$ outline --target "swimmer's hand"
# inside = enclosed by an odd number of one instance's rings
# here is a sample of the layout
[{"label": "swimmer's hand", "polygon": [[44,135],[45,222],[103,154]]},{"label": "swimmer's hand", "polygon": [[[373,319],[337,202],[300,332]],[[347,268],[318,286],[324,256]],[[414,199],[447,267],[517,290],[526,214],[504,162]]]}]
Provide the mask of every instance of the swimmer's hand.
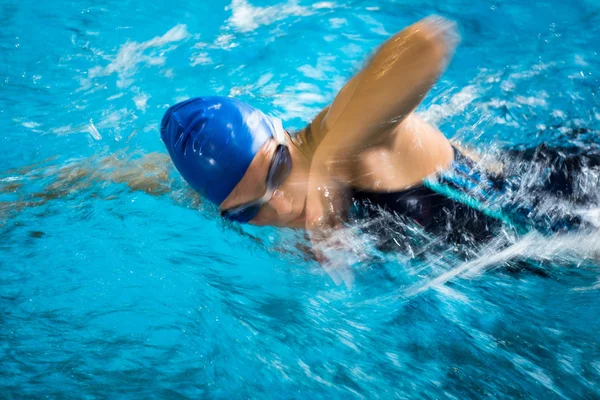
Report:
[{"label": "swimmer's hand", "polygon": [[344,202],[347,182],[343,182],[348,175],[346,171],[342,171],[323,160],[313,158],[309,176],[306,209],[306,226],[311,242],[313,252],[317,260],[335,283],[339,286],[342,282],[349,288],[353,287],[354,275],[348,264],[344,251],[346,246],[342,239],[336,234],[343,225],[344,221],[342,213],[346,208]]}]

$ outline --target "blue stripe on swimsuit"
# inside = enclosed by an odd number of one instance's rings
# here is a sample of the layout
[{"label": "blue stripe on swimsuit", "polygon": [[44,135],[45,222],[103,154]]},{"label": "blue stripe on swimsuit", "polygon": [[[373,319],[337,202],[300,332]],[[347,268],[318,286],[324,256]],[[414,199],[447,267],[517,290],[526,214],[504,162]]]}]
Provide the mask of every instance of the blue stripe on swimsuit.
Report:
[{"label": "blue stripe on swimsuit", "polygon": [[455,149],[455,158],[450,168],[423,181],[423,185],[396,192],[375,192],[355,189],[352,193],[353,203],[359,206],[361,217],[374,217],[380,209],[413,219],[429,232],[438,235],[443,235],[454,241],[459,241],[466,236],[478,240],[483,240],[491,238],[493,230],[502,225],[512,226],[521,231],[499,207],[494,207],[494,202],[505,190],[504,181],[494,177],[482,170],[471,160]]}]

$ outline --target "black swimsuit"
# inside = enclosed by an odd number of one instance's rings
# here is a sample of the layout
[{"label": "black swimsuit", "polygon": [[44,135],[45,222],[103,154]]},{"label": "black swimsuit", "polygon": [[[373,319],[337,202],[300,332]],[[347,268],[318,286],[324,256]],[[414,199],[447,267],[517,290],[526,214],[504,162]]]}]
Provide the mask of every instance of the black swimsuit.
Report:
[{"label": "black swimsuit", "polygon": [[506,221],[504,214],[490,206],[490,201],[504,191],[503,181],[479,170],[473,161],[455,149],[454,161],[449,169],[423,181],[419,186],[395,192],[375,192],[356,189],[352,190],[352,199],[355,206],[354,215],[371,218],[382,215],[382,211],[409,218],[417,223],[428,232],[437,236],[441,236],[454,242],[463,242],[469,240],[486,240],[492,236],[492,231]]},{"label": "black swimsuit", "polygon": [[[511,196],[521,184],[519,180],[509,179],[491,174],[455,148],[455,156],[450,168],[424,180],[421,185],[404,190],[393,192],[377,192],[355,189],[351,191],[352,208],[349,217],[358,219],[373,218],[391,213],[402,218],[407,218],[415,222],[427,232],[455,243],[476,242],[485,241],[493,237],[498,228],[504,226],[522,234],[534,227],[540,231],[553,232],[577,227],[581,222],[578,217],[560,218],[551,218],[553,221],[534,221],[534,210],[539,199],[571,193],[576,177],[577,168],[564,169],[573,165],[600,166],[600,156],[596,158],[579,155],[565,155],[561,148],[550,152],[544,145],[514,154],[507,152],[517,160],[536,162],[536,157],[525,157],[529,151],[546,162],[553,172],[545,181],[544,188],[535,194],[536,200],[528,204],[515,203]],[[302,137],[296,136],[300,143],[304,141],[312,150],[316,147],[309,124]]]}]

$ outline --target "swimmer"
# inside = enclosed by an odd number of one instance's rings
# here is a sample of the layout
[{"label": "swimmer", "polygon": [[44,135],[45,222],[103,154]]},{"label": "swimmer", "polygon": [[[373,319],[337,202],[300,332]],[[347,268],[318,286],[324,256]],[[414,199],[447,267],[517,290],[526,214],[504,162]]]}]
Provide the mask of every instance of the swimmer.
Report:
[{"label": "swimmer", "polygon": [[[307,228],[313,239],[346,221],[355,204],[369,210],[382,209],[411,218],[426,229],[435,232],[456,224],[469,229],[478,236],[488,236],[491,227],[500,216],[472,200],[458,201],[471,187],[456,185],[458,181],[483,179],[470,155],[451,142],[435,127],[413,113],[448,65],[458,41],[455,24],[439,17],[429,17],[410,26],[388,39],[376,52],[366,66],[343,87],[330,105],[326,107],[301,131],[292,136],[283,128],[281,122],[234,98],[211,96],[195,98],[176,104],[167,110],[161,124],[161,136],[176,168],[193,189],[218,207],[223,218],[238,223],[284,227]],[[490,191],[495,186],[490,177]],[[450,233],[459,230],[451,226]]]},{"label": "swimmer", "polygon": [[[483,165],[473,153],[448,140],[442,132],[413,113],[448,65],[459,41],[455,24],[440,17],[429,17],[406,28],[384,42],[361,71],[351,78],[335,97],[305,128],[295,134],[286,131],[280,121],[234,98],[211,96],[189,99],[173,106],[166,111],[161,123],[161,136],[175,167],[195,191],[218,207],[222,217],[232,222],[308,229],[315,256],[332,276],[331,263],[339,263],[321,250],[345,245],[336,241],[336,229],[351,219],[385,220],[389,214],[408,220],[438,240],[468,246],[458,246],[472,253],[474,244],[485,243],[502,232],[522,234],[534,228],[540,231],[555,232],[577,226],[577,219],[549,218],[545,221],[535,221],[534,202],[509,203],[501,206],[499,200],[516,190],[498,169]],[[366,230],[381,239],[382,248],[404,249],[404,233],[375,223],[375,229]],[[548,177],[549,189],[566,193],[561,186],[574,184],[570,174],[557,173]],[[547,159],[561,160],[563,152],[557,151]]]},{"label": "swimmer", "polygon": [[[389,213],[409,220],[436,237],[453,242],[479,242],[493,237],[498,228],[516,226],[519,222],[492,204],[511,187],[498,168],[484,167],[475,154],[450,141],[435,127],[420,118],[414,112],[450,62],[458,41],[455,24],[438,17],[430,17],[411,25],[389,39],[379,48],[364,68],[348,81],[332,101],[301,131],[291,134],[284,129],[280,121],[235,98],[211,96],[190,99],[169,107],[161,121],[161,136],[174,166],[195,192],[216,206],[223,218],[232,222],[307,229],[314,245],[353,217],[370,219]],[[117,154],[55,168],[56,181],[40,192],[28,195],[27,200],[0,206],[1,215],[26,207],[41,205],[52,199],[97,186],[97,182],[125,183],[131,189],[157,195],[170,194],[172,189],[167,168],[170,163],[163,154],[152,153],[135,161]],[[583,158],[578,155],[571,158],[564,151],[548,149],[525,150],[512,155],[533,163],[539,160],[566,160],[567,173],[552,173],[546,183],[565,194],[573,187],[572,179]],[[27,179],[44,179],[53,171],[27,172]],[[18,192],[21,183],[10,181],[0,192]],[[585,165],[600,166],[600,157],[585,157]],[[515,205],[514,209],[526,217],[531,215],[531,208]],[[198,195],[188,195],[186,199],[197,205]],[[318,261],[326,261],[316,249]],[[14,176],[25,176],[16,170]]]}]

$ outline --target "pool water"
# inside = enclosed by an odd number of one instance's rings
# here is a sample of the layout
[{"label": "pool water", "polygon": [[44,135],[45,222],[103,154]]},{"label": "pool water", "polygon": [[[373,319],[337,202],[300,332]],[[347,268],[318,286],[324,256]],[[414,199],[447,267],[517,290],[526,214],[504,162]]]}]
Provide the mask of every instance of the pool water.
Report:
[{"label": "pool water", "polygon": [[[482,398],[596,398],[600,396],[600,236],[594,231],[547,237],[528,235],[476,250],[468,262],[455,256],[451,247],[424,245],[413,253],[382,254],[354,228],[343,232],[353,260],[354,286],[335,285],[305,251],[307,241],[299,231],[233,226],[218,219],[213,209],[188,196],[185,185],[173,174],[170,194],[132,189],[118,180],[101,179],[107,158],[119,163],[122,173],[165,151],[159,136],[159,121],[169,104],[203,94],[233,95],[283,119],[286,126],[298,130],[318,112],[386,37],[432,12],[457,21],[463,38],[452,65],[417,112],[452,137],[487,154],[509,146],[531,146],[543,142],[583,147],[597,146],[600,126],[599,80],[600,4],[592,0],[503,1],[279,1],[253,0],[173,2],[103,1],[40,2],[4,0],[0,5],[0,119],[4,144],[0,150],[0,398]],[[587,170],[581,175],[588,191],[598,188],[598,171]],[[585,205],[587,214],[597,215],[598,203]],[[576,210],[582,205],[566,203],[561,206]]]}]

